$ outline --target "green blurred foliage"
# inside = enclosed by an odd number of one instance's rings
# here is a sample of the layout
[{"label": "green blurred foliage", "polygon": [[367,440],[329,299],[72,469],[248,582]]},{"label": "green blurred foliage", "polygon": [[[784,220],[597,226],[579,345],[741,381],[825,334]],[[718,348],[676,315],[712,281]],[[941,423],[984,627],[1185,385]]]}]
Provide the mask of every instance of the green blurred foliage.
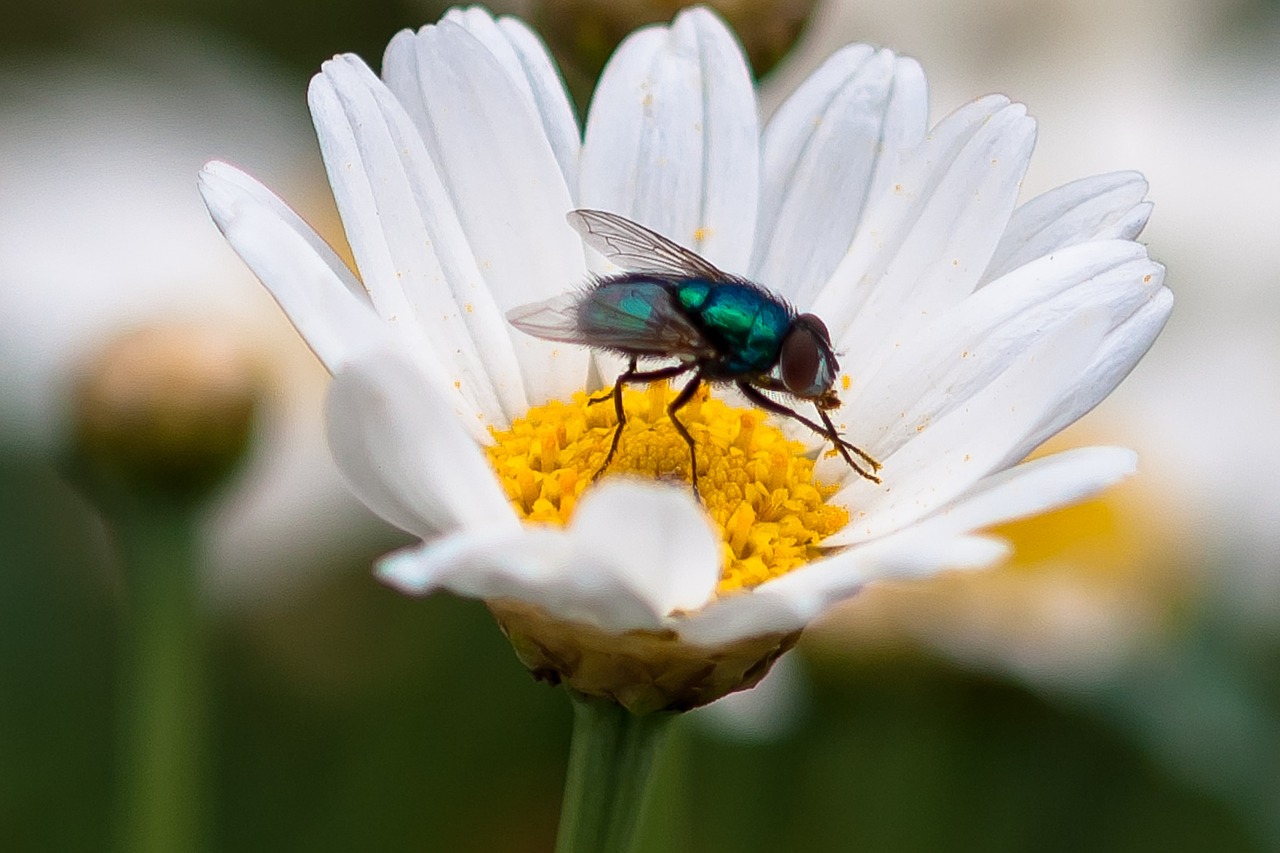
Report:
[{"label": "green blurred foliage", "polygon": [[[210,615],[210,850],[263,851],[435,850],[547,851],[552,848],[569,735],[569,705],[560,691],[532,682],[481,605],[445,597],[409,600],[371,581],[364,558],[322,573],[331,580],[257,610]],[[811,692],[805,724],[775,743],[747,744],[721,739],[703,727],[682,724],[664,763],[649,851],[927,851],[1134,851],[1265,850],[1239,811],[1153,758],[1142,743],[1085,706],[1060,704],[1015,683],[912,653],[838,656],[808,652]],[[109,544],[91,512],[51,469],[12,458],[0,470],[0,541],[6,544],[0,594],[0,850],[100,851],[110,831],[115,608]]]},{"label": "green blurred foliage", "polygon": [[52,472],[25,461],[0,458],[0,850],[91,850],[99,843],[108,824],[113,752],[113,594],[103,557],[105,546],[102,532],[83,503]]},{"label": "green blurred foliage", "polygon": [[704,817],[691,850],[1027,851],[1162,851],[1257,850],[1227,808],[1167,777],[1147,757],[1096,718],[1053,705],[1021,685],[963,670],[929,657],[887,654],[824,661],[814,668],[816,688],[813,716],[793,740],[750,749],[704,740],[689,750],[687,786],[696,801],[690,811]]}]

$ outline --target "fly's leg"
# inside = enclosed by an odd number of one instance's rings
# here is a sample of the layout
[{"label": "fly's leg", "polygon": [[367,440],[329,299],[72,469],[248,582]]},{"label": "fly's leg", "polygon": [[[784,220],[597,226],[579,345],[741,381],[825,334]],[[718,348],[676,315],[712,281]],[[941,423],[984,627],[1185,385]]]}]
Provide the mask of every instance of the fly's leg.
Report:
[{"label": "fly's leg", "polygon": [[593,481],[599,479],[611,463],[619,444],[622,431],[626,421],[622,392],[624,384],[638,374],[637,365],[637,359],[633,357],[630,361],[628,369],[617,377],[614,386],[609,395],[589,399],[589,404],[602,402],[612,396],[616,415],[616,424],[609,449],[602,463],[593,476]]},{"label": "fly's leg", "polygon": [[815,432],[832,441],[833,445],[851,450],[865,461],[874,472],[880,470],[882,465],[866,452],[841,438],[833,423],[820,406],[815,403],[815,407],[826,426],[820,426],[797,412],[769,398],[760,392],[760,388],[790,394],[780,382],[769,377],[758,377],[753,385],[745,381],[738,383],[739,389],[756,404],[769,411],[789,417],[803,424]]},{"label": "fly's leg", "polygon": [[589,398],[588,405],[594,405],[603,402],[613,397],[616,416],[616,424],[612,437],[610,447],[602,463],[593,476],[593,481],[599,479],[611,462],[619,444],[622,431],[626,421],[622,392],[624,385],[639,373],[637,366],[637,358],[631,357],[627,370],[618,376],[611,391],[603,395]]},{"label": "fly's leg", "polygon": [[[857,474],[870,481],[879,484],[882,480],[872,472],[877,471],[882,467],[880,463],[863,450],[844,440],[839,434],[828,414],[821,408],[817,409],[824,425],[820,425],[788,407],[771,399],[746,381],[739,381],[736,386],[752,403],[770,412],[796,420],[830,441],[848,464]],[[851,455],[850,450],[862,459],[871,470],[867,470],[856,462]]]},{"label": "fly's leg", "polygon": [[684,425],[676,416],[677,411],[687,404],[697,391],[702,381],[702,373],[695,373],[693,377],[681,390],[674,400],[669,404],[667,411],[670,421],[689,447],[692,485],[695,499],[701,502],[698,486],[698,479],[695,441]]},{"label": "fly's leg", "polygon": [[849,466],[861,476],[877,484],[881,484],[881,479],[876,475],[865,470],[854,461],[849,452],[851,450],[868,463],[873,471],[877,471],[882,467],[880,463],[861,449],[842,439],[826,411],[817,407],[818,413],[827,429],[825,435],[835,446]]},{"label": "fly's leg", "polygon": [[[638,357],[631,357],[626,371],[618,376],[613,387],[610,391],[603,394],[588,398],[588,405],[596,405],[612,398],[620,401],[622,386],[638,373]],[[617,403],[619,424],[626,419],[620,409],[620,403]]]},{"label": "fly's leg", "polygon": [[693,368],[693,364],[685,364],[648,371],[638,371],[637,357],[631,357],[627,370],[618,376],[610,392],[587,399],[590,406],[613,398],[617,423],[613,433],[609,449],[602,463],[593,476],[593,481],[599,479],[608,468],[618,448],[623,428],[626,422],[622,391],[625,385],[632,382],[649,382],[668,379],[682,374]]}]

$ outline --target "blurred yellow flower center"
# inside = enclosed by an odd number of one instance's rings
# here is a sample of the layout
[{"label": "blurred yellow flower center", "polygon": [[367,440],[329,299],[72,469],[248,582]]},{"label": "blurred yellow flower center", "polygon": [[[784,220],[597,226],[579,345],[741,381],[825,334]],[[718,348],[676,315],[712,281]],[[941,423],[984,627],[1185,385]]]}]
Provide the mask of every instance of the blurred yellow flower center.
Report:
[{"label": "blurred yellow flower center", "polygon": [[[707,395],[705,388],[677,414],[696,442],[699,470],[699,487],[704,507],[720,533],[722,553],[721,593],[753,587],[813,560],[819,553],[820,540],[846,526],[848,510],[826,502],[837,489],[814,482],[813,465],[799,442],[789,440],[757,410],[734,408]],[[490,430],[496,442],[485,450],[517,512],[530,521],[565,525],[606,455],[616,423],[613,401],[589,404],[586,393],[578,392],[570,403],[552,402],[532,409],[507,430]],[[689,482],[689,448],[671,423],[665,409],[674,395],[668,383],[654,383],[641,390],[624,391],[627,419],[617,452],[605,475],[628,474]]]}]

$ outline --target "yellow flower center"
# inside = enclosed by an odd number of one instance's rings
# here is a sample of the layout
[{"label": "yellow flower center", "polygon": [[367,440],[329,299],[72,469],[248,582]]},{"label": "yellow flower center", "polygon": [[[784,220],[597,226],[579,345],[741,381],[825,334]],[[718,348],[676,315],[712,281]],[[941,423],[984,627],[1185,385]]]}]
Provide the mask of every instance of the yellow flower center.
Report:
[{"label": "yellow flower center", "polygon": [[[705,388],[677,413],[696,443],[700,494],[704,508],[721,535],[722,567],[719,593],[751,588],[817,558],[821,540],[848,524],[848,510],[826,502],[837,488],[814,482],[813,465],[799,442],[789,440],[756,409],[737,409],[707,395]],[[586,393],[578,392],[570,403],[552,402],[531,409],[507,430],[491,430],[495,442],[486,451],[510,500],[523,518],[536,523],[565,524],[606,456],[616,424],[613,400],[590,405]],[[667,383],[653,383],[642,390],[626,390],[623,395],[627,419],[616,454],[606,473],[690,481],[688,445],[675,429],[665,411],[674,393]]]}]

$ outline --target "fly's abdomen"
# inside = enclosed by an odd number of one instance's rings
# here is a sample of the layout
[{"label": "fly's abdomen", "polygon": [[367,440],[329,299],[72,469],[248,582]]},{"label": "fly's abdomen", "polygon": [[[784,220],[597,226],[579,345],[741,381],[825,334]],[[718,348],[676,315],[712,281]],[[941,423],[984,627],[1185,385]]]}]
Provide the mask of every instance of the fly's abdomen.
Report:
[{"label": "fly's abdomen", "polygon": [[661,304],[669,300],[668,294],[662,283],[657,281],[628,279],[603,282],[592,290],[580,303],[578,320],[581,331],[591,336],[640,335],[654,324],[655,313],[661,311]]},{"label": "fly's abdomen", "polygon": [[590,346],[606,348],[629,354],[659,357],[703,356],[707,348],[703,338],[674,299],[675,284],[667,280],[638,274],[628,274],[597,282],[577,303],[577,331],[581,339]]}]

